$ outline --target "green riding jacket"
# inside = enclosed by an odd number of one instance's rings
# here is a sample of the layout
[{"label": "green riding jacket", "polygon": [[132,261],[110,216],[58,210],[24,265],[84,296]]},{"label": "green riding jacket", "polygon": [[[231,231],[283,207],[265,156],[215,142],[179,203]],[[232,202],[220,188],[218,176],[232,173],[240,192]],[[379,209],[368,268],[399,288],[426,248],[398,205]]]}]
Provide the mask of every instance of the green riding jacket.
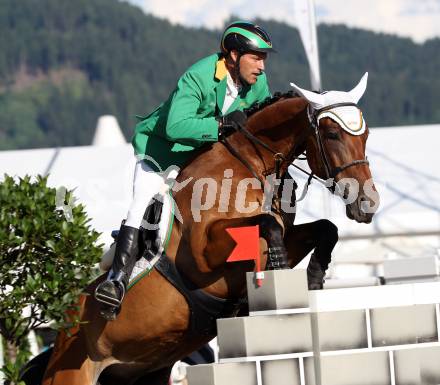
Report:
[{"label": "green riding jacket", "polygon": [[[179,80],[176,88],[167,100],[147,116],[139,117],[140,121],[136,125],[135,132],[132,142],[137,155],[147,155],[155,160],[163,170],[172,165],[182,166],[193,154],[194,150],[207,142],[214,142],[218,140],[218,124],[216,117],[220,116],[225,97],[227,85],[227,71],[224,60],[220,54],[214,54],[197,62],[188,69]],[[258,77],[257,83],[242,88],[237,97],[226,113],[236,110],[242,110],[249,107],[256,102],[260,102],[270,96],[266,76],[263,74]]]}]

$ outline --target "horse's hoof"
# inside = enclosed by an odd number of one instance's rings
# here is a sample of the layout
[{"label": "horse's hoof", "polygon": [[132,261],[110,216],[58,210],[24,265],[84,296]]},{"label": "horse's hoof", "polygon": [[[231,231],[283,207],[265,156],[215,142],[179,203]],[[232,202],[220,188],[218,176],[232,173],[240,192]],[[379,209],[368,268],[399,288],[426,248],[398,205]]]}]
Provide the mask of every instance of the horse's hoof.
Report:
[{"label": "horse's hoof", "polygon": [[323,290],[323,284],[322,282],[320,283],[309,283],[308,286],[308,290]]}]

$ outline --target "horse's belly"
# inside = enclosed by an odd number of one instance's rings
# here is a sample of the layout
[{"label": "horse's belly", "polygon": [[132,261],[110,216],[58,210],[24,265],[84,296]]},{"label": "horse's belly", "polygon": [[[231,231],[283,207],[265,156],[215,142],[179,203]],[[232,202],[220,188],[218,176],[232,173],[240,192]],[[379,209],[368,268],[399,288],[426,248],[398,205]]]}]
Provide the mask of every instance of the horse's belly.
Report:
[{"label": "horse's belly", "polygon": [[124,299],[121,311],[116,320],[106,324],[99,342],[107,346],[111,344],[111,354],[120,361],[129,362],[149,362],[157,364],[157,356],[162,360],[177,350],[188,329],[189,323],[189,309],[186,301],[182,294],[178,291],[155,270],[148,276],[144,277],[141,281],[131,288]]}]

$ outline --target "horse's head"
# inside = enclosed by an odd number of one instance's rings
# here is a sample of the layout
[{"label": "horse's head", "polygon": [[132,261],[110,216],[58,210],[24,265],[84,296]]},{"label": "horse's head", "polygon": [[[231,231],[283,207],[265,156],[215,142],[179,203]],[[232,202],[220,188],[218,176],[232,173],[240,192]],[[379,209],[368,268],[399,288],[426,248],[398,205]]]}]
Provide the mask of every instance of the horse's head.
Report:
[{"label": "horse's head", "polygon": [[306,146],[308,163],[313,173],[325,180],[331,190],[340,195],[346,204],[346,212],[348,217],[358,222],[369,223],[378,207],[379,197],[373,182],[368,162],[365,156],[366,141],[368,137],[369,131],[361,111],[357,105],[366,88],[368,74],[366,73],[356,87],[349,92],[331,91],[320,94],[302,89],[291,82],[292,87],[308,101],[308,115],[313,134],[309,136]]}]

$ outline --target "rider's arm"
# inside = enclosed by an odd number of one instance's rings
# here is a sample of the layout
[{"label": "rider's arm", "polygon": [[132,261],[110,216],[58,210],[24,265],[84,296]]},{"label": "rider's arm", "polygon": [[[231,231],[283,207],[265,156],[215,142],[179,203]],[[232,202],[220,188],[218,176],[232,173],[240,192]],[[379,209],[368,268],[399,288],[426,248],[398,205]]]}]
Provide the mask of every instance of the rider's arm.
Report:
[{"label": "rider's arm", "polygon": [[202,101],[202,92],[200,86],[200,81],[197,77],[198,73],[186,72],[179,81],[173,96],[171,103],[166,126],[166,138],[171,141],[198,147],[207,142],[218,141],[218,122],[215,117],[211,117],[201,118],[196,115]]}]

